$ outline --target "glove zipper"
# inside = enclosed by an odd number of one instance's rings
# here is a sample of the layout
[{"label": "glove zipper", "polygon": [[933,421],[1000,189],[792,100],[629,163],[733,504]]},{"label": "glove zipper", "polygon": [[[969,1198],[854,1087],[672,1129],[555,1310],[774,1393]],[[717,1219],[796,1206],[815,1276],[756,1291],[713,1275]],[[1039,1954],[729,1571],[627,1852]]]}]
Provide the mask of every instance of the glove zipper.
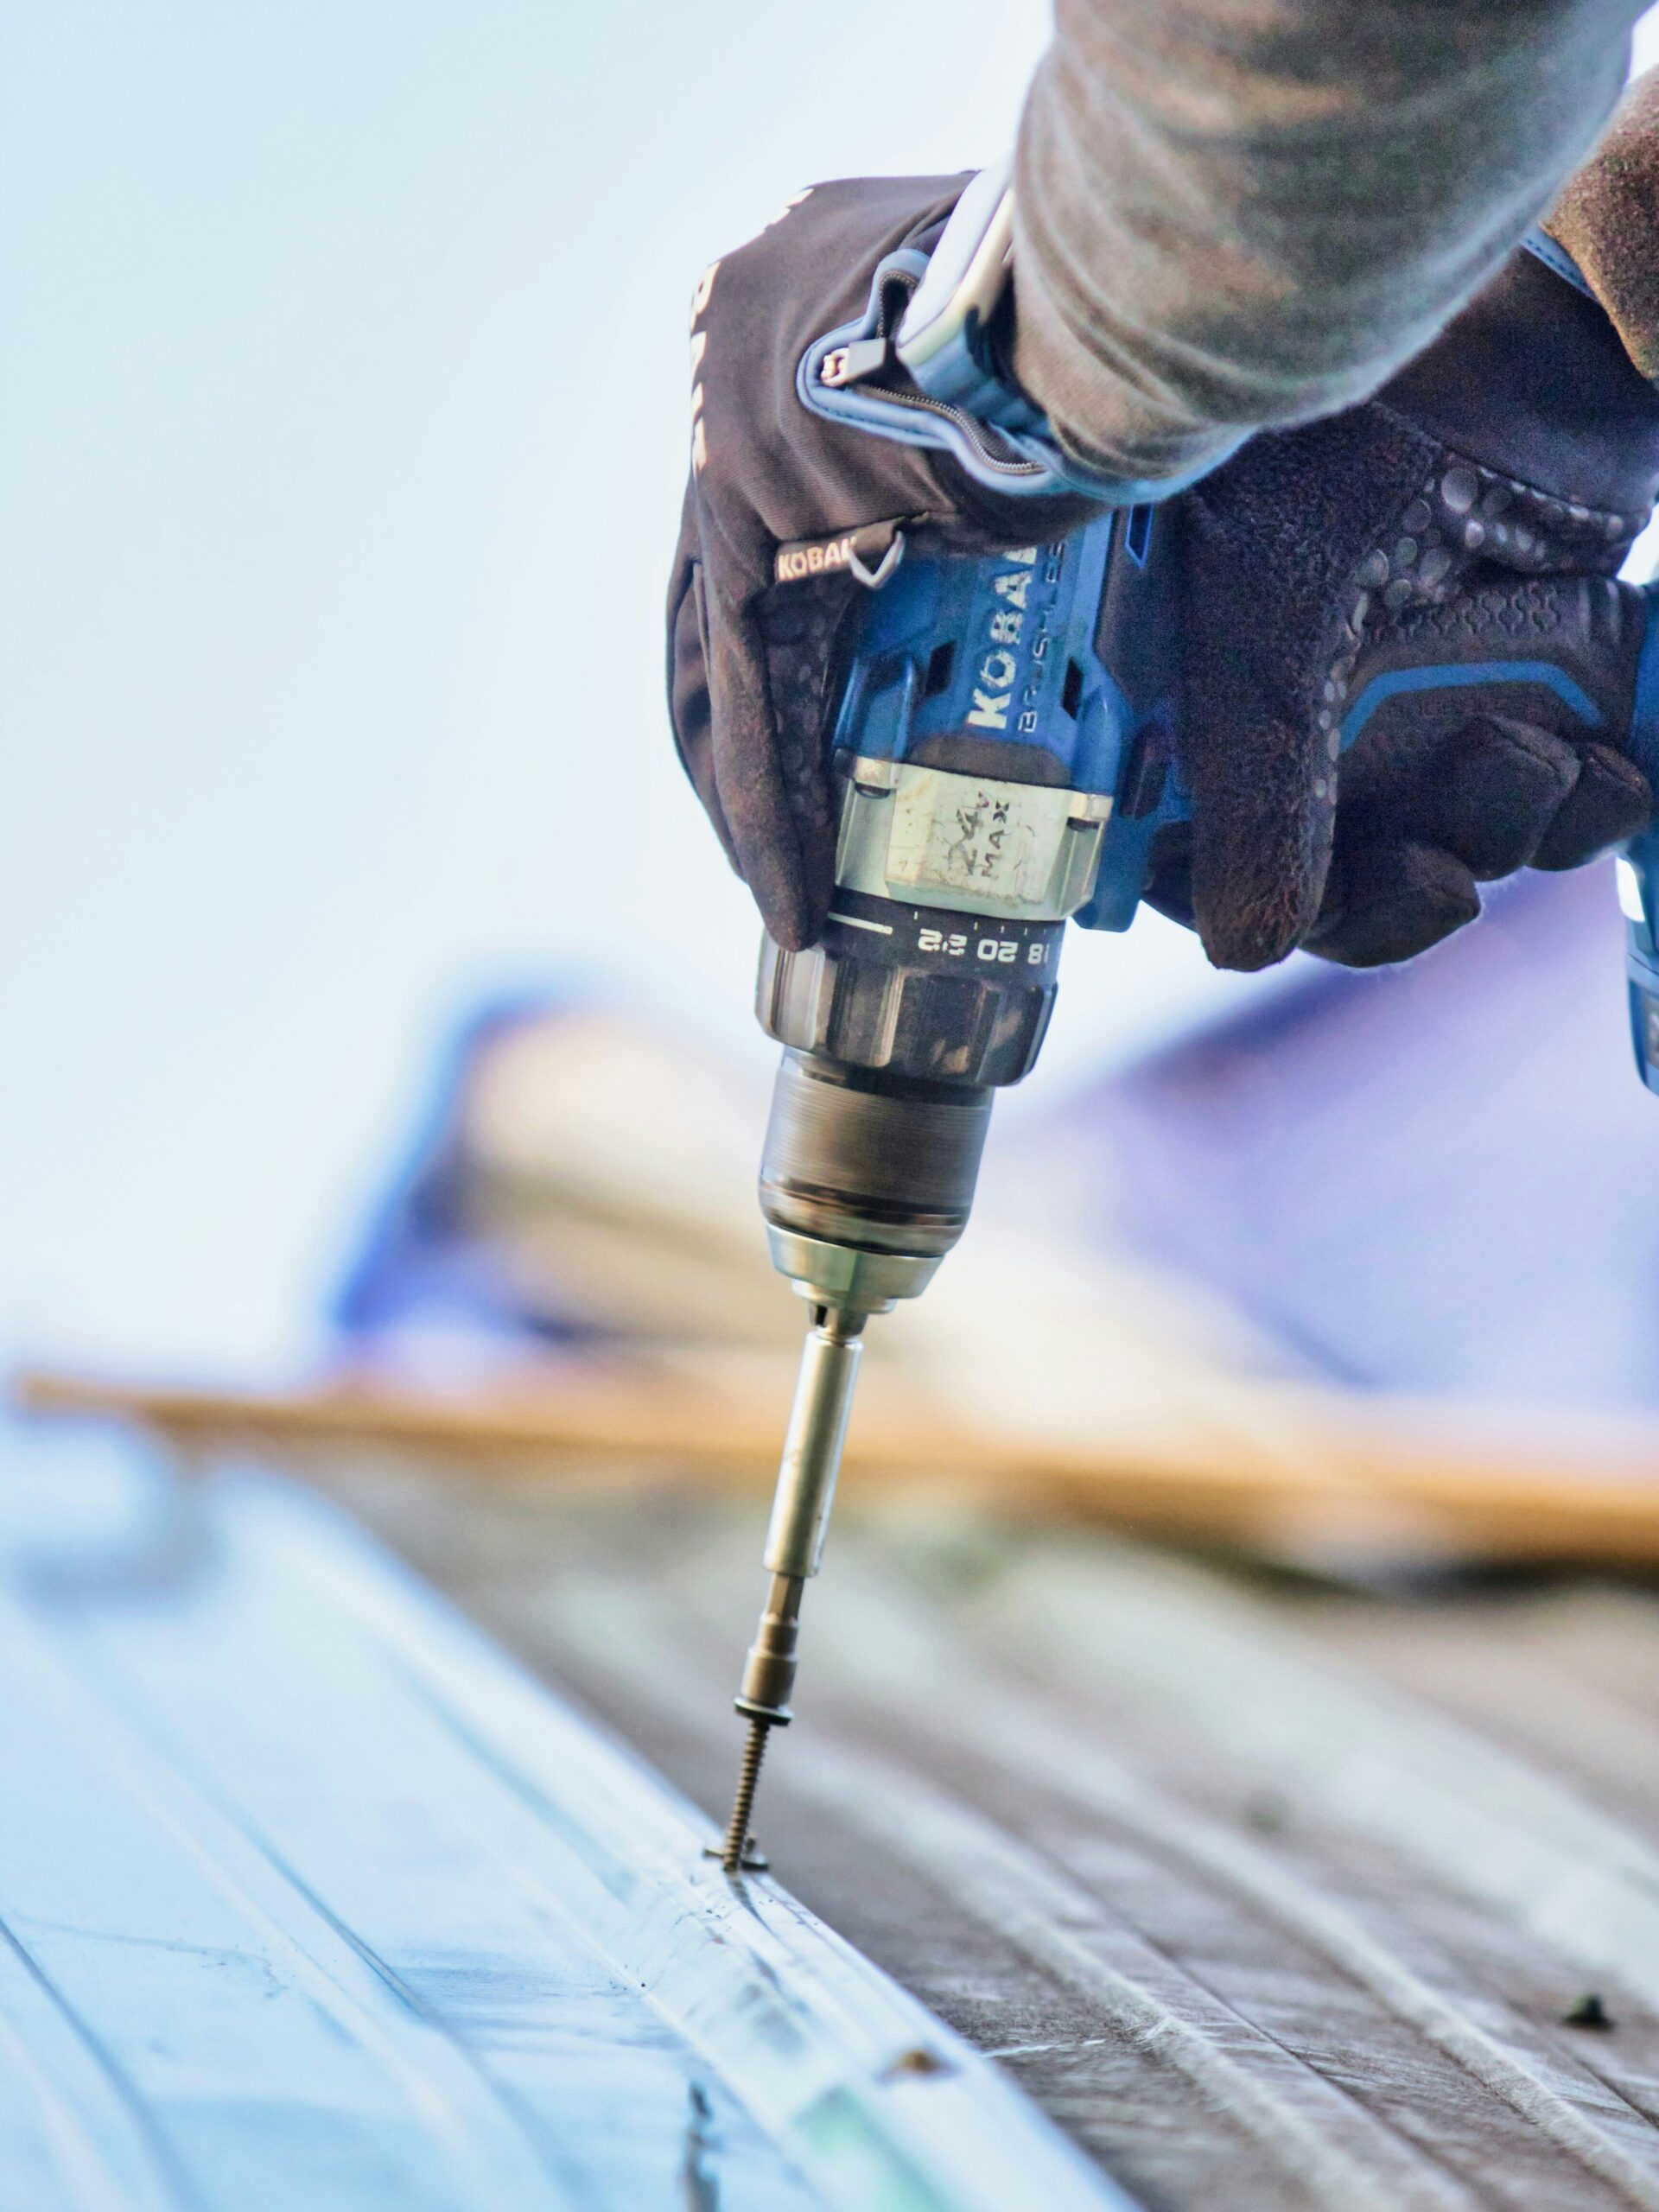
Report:
[{"label": "glove zipper", "polygon": [[[951,422],[963,433],[988,468],[1008,477],[1035,477],[1050,473],[1040,464],[1026,461],[1009,461],[987,445],[982,425],[975,418],[952,404],[920,395],[899,391],[884,385],[868,384],[866,387],[873,396],[898,405],[928,413]],[[833,389],[863,379],[831,378],[827,372],[844,348],[827,356],[820,373],[820,381]]]},{"label": "glove zipper", "polygon": [[[915,284],[895,273],[894,281],[882,288],[874,336],[835,347],[820,364],[817,381],[833,391],[852,385],[865,385],[874,397],[950,421],[968,439],[988,468],[1010,479],[1044,476],[1050,472],[1039,462],[1007,459],[987,443],[984,426],[976,418],[950,403],[869,382],[892,359],[892,334],[897,322],[889,308],[889,294],[902,291],[907,302]],[[874,354],[867,369],[858,357]]]}]

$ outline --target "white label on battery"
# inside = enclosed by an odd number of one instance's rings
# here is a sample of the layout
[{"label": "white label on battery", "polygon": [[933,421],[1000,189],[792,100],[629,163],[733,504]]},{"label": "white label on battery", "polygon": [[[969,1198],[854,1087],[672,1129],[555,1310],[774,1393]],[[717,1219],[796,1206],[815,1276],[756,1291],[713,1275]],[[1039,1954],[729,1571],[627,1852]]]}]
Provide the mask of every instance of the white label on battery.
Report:
[{"label": "white label on battery", "polygon": [[887,855],[887,880],[897,889],[973,893],[1015,908],[1041,906],[1052,893],[1072,799],[1067,790],[1011,783],[906,766],[895,792]]}]

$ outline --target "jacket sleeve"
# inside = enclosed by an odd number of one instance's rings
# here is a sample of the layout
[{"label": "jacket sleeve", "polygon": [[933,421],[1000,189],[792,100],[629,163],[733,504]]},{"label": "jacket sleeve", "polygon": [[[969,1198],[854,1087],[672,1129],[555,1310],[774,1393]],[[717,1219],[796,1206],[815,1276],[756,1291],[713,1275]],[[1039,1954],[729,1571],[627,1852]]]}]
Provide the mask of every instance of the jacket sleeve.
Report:
[{"label": "jacket sleeve", "polygon": [[1639,0],[1057,0],[1055,37],[1030,91],[1016,152],[1015,372],[1070,448],[1091,467],[1128,478],[1181,479],[1218,461],[1251,429],[1325,415],[1363,398],[1430,340],[1503,259],[1594,143],[1624,82]]}]

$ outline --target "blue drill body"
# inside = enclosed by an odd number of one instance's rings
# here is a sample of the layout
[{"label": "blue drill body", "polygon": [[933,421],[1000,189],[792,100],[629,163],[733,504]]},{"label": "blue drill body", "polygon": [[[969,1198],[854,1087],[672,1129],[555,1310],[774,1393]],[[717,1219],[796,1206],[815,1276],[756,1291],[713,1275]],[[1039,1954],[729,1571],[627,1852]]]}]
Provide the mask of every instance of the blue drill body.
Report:
[{"label": "blue drill body", "polygon": [[[979,754],[1007,780],[1055,783],[1112,800],[1090,895],[1071,917],[1084,928],[1121,931],[1129,926],[1152,874],[1154,839],[1191,815],[1174,752],[1179,715],[1180,620],[1170,511],[1142,506],[1112,512],[1063,543],[982,557],[912,552],[867,610],[831,734],[832,757],[949,762]],[[1555,714],[1599,733],[1606,718],[1572,674],[1520,645],[1513,659],[1467,658],[1382,670],[1360,684],[1344,715],[1338,739],[1344,751],[1391,701],[1502,683],[1548,696]],[[1659,827],[1631,843],[1620,870],[1627,937],[1632,1036],[1642,1079],[1659,1092]],[[1659,788],[1659,624],[1649,618],[1628,733],[1617,734]]]},{"label": "blue drill body", "polygon": [[1146,505],[1113,512],[1064,542],[980,558],[912,552],[868,608],[831,735],[832,753],[899,762],[931,756],[941,766],[979,751],[1007,780],[1057,784],[1112,800],[1092,894],[1072,918],[1086,928],[1128,929],[1147,881],[1154,836],[1191,813],[1174,760],[1179,660],[1174,564],[1165,513]]}]

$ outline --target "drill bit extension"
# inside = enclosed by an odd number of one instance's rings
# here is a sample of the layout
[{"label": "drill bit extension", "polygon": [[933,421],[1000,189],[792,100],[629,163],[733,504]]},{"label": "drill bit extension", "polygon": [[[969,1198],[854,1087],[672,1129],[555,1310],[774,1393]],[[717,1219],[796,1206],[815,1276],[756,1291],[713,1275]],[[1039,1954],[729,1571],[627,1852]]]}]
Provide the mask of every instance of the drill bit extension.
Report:
[{"label": "drill bit extension", "polygon": [[820,1304],[813,1309],[784,1449],[764,1562],[772,1580],[734,1705],[751,1727],[721,1857],[728,1874],[759,1863],[752,1849],[749,1822],[769,1730],[791,1719],[789,1700],[796,1675],[799,1613],[805,1582],[818,1571],[844,1441],[861,1354],[865,1314]]}]

